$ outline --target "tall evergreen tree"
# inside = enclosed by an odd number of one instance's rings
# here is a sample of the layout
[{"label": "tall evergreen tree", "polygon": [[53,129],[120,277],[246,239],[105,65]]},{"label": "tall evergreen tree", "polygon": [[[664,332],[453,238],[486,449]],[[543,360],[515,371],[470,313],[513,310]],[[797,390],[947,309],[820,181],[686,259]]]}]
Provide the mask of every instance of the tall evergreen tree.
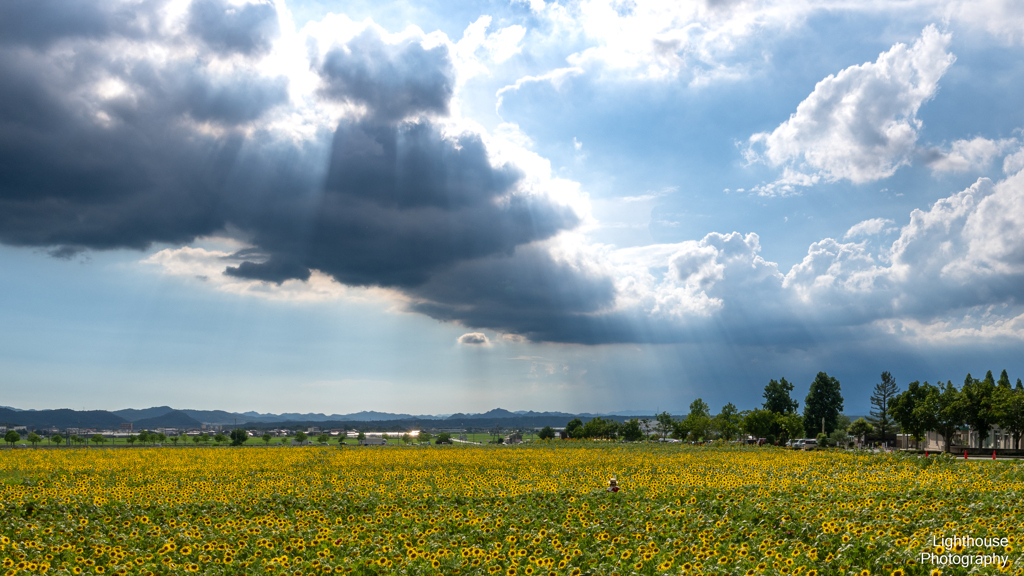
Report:
[{"label": "tall evergreen tree", "polygon": [[1000,376],[999,380],[997,382],[998,387],[1004,389],[1010,389],[1012,386],[1006,370],[1003,369]]},{"label": "tall evergreen tree", "polygon": [[773,379],[766,385],[763,395],[765,401],[762,407],[764,409],[777,414],[788,414],[793,413],[797,410],[799,403],[791,398],[790,394],[793,390],[793,385],[784,378],[781,378],[779,382]]},{"label": "tall evergreen tree", "polygon": [[893,428],[890,410],[890,403],[900,392],[899,388],[894,377],[888,371],[881,373],[881,382],[875,385],[873,393],[869,399],[872,406],[868,420],[884,440],[889,434],[893,432]]},{"label": "tall evergreen tree", "polygon": [[843,409],[843,400],[840,388],[840,382],[835,378],[829,376],[824,372],[819,372],[811,386],[805,401],[804,414],[804,429],[806,433],[816,432],[821,430],[823,418],[825,434],[830,434],[836,429],[839,414]]}]

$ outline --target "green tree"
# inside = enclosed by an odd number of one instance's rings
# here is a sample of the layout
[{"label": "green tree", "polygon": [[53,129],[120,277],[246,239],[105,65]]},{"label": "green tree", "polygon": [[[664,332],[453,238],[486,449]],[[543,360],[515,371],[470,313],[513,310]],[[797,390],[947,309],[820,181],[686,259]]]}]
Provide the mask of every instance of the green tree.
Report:
[{"label": "green tree", "polygon": [[997,417],[996,407],[994,403],[995,382],[990,370],[984,380],[977,380],[968,373],[961,391],[961,399],[964,409],[964,420],[972,429],[978,433],[978,447],[980,448],[988,437]]},{"label": "green tree", "polygon": [[60,445],[64,440],[64,438],[59,434],[54,434],[54,435],[50,437],[50,442],[54,444],[55,445]]},{"label": "green tree", "polygon": [[681,440],[685,440],[689,437],[690,431],[690,427],[691,421],[688,417],[674,421],[673,431],[670,437]]},{"label": "green tree", "polygon": [[719,437],[727,441],[731,441],[737,437],[739,433],[742,421],[739,415],[737,408],[731,402],[723,406],[720,413],[714,418],[713,427]]},{"label": "green tree", "polygon": [[407,445],[411,443],[412,441],[412,436],[408,433],[406,433],[402,435],[401,439],[403,443]]},{"label": "green tree", "polygon": [[192,442],[193,440],[194,444],[198,446],[198,445],[202,440],[201,435],[197,435],[192,437]]},{"label": "green tree", "polygon": [[143,429],[138,435],[138,441],[143,444],[149,443],[151,440],[151,436],[149,432]]},{"label": "green tree", "polygon": [[674,420],[671,415],[666,411],[656,416],[657,425],[657,429],[663,439],[674,429]]},{"label": "green tree", "polygon": [[863,418],[859,418],[852,423],[848,429],[848,433],[863,442],[866,436],[874,431],[874,426],[869,422]]},{"label": "green tree", "polygon": [[179,436],[174,436],[170,438],[171,442],[176,446],[179,442],[181,439],[181,437]]},{"label": "green tree", "polygon": [[317,440],[319,443],[323,444],[327,443],[331,436],[327,433],[320,433],[322,434],[318,435]]},{"label": "green tree", "polygon": [[598,438],[613,439],[617,437],[618,431],[618,423],[613,420],[604,419],[600,417],[595,417],[587,422],[580,431],[580,437],[585,438]]},{"label": "green tree", "polygon": [[[1024,387],[1018,378],[1016,389],[1008,386],[1009,380],[1004,369],[995,392],[997,416],[996,420],[1001,429],[1011,434],[1013,439],[1014,449],[1019,449],[1021,436],[1024,432]],[[1004,378],[1007,383],[1006,387],[1002,386]]]},{"label": "green tree", "polygon": [[[425,442],[429,443],[432,437],[430,433],[426,432],[421,432],[419,435],[419,439],[421,442]],[[365,436],[361,431],[358,440],[362,440]]]},{"label": "green tree", "polygon": [[571,438],[580,438],[584,424],[579,418],[575,418],[568,422],[565,428],[566,434]]},{"label": "green tree", "polygon": [[960,393],[951,382],[947,381],[945,385],[940,385],[934,393],[934,398],[929,401],[935,413],[935,429],[943,438],[946,452],[950,451],[954,434],[964,425],[964,404]]},{"label": "green tree", "polygon": [[347,431],[343,430],[339,433],[338,440],[339,445],[344,444],[346,439],[347,439],[348,435]]},{"label": "green tree", "polygon": [[[364,432],[360,431],[357,435],[357,440],[361,443],[364,439],[365,441],[366,436]],[[424,439],[428,441],[429,441],[431,435],[427,434],[426,434]],[[421,437],[423,436],[422,434]]]},{"label": "green tree", "polygon": [[34,446],[32,447],[37,447],[38,443],[43,439],[34,432],[28,434],[27,440]]},{"label": "green tree", "polygon": [[21,436],[17,431],[13,430],[8,430],[4,437],[5,442],[9,443],[13,447],[15,443],[21,440]]},{"label": "green tree", "polygon": [[836,378],[828,376],[825,372],[819,372],[812,384],[805,400],[803,428],[807,431],[821,431],[822,423],[824,419],[824,433],[829,434],[837,428],[838,417],[843,408],[843,398],[841,394],[840,382]]},{"label": "green tree", "polygon": [[301,430],[297,432],[295,436],[295,440],[300,444],[304,443],[307,439],[307,434]]},{"label": "green tree", "polygon": [[206,433],[202,433],[199,437],[200,442],[204,444],[208,444],[211,440],[211,436],[210,435]]},{"label": "green tree", "polygon": [[794,413],[794,414],[777,415],[777,421],[779,424],[779,434],[777,439],[780,444],[784,444],[789,440],[803,437],[805,432],[804,425],[805,419],[799,415]]},{"label": "green tree", "polygon": [[786,414],[795,413],[799,405],[797,401],[793,400],[790,395],[793,390],[793,385],[783,378],[778,381],[772,379],[765,388],[763,394],[765,401],[762,406],[763,409],[777,414]]},{"label": "green tree", "polygon": [[881,373],[881,381],[875,385],[873,393],[870,397],[871,408],[868,420],[878,432],[884,440],[893,432],[890,411],[890,405],[892,401],[900,392],[899,388],[894,377],[888,371]]},{"label": "green tree", "polygon": [[451,437],[449,433],[445,432],[440,432],[435,440],[435,444],[451,444]]},{"label": "green tree", "polygon": [[69,439],[71,443],[76,445],[81,443],[84,441],[77,435],[72,434]]},{"label": "green tree", "polygon": [[249,433],[244,429],[240,428],[236,428],[231,431],[230,436],[232,446],[240,446],[247,442],[249,438]]},{"label": "green tree", "polygon": [[643,432],[638,420],[634,418],[623,423],[620,428],[620,432],[623,439],[632,442],[640,441],[643,437]]},{"label": "green tree", "polygon": [[997,382],[997,387],[1001,388],[1005,390],[1011,389],[1012,386],[1007,372],[1005,369],[1003,369],[1000,376],[999,380]]},{"label": "green tree", "polygon": [[213,440],[219,445],[220,445],[229,440],[229,437],[220,432],[219,432],[214,436]]},{"label": "green tree", "polygon": [[164,433],[157,433],[155,440],[157,442],[162,444],[162,443],[166,441],[167,437]]},{"label": "green tree", "polygon": [[935,418],[934,411],[929,402],[934,387],[926,382],[922,385],[918,380],[909,384],[907,390],[898,394],[889,401],[888,415],[900,425],[904,432],[909,434],[918,444],[927,430],[935,428]]},{"label": "green tree", "polygon": [[746,413],[742,421],[742,429],[747,433],[756,438],[766,438],[770,435],[775,434],[775,428],[777,421],[778,415],[771,411],[766,409],[756,409]]},{"label": "green tree", "polygon": [[92,442],[97,445],[101,444],[106,442],[106,438],[105,438],[100,434],[94,434],[91,439]]},{"label": "green tree", "polygon": [[273,438],[273,437],[269,432],[265,432],[261,437],[265,444],[265,446],[269,446],[269,444]]},{"label": "green tree", "polygon": [[689,408],[689,416],[710,417],[710,409],[707,403],[706,403],[700,398],[696,398],[691,404]]},{"label": "green tree", "polygon": [[136,441],[138,440],[137,436],[131,434],[126,438],[126,442],[131,446],[133,446]]},{"label": "green tree", "polygon": [[538,438],[542,440],[547,440],[554,439],[555,435],[554,429],[550,426],[545,426],[540,430],[538,434]]}]

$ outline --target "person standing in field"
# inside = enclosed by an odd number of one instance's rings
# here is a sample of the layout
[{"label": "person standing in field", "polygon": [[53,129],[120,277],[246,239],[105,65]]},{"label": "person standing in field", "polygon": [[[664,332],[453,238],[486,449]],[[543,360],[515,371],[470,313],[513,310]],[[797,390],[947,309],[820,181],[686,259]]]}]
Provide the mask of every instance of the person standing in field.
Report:
[{"label": "person standing in field", "polygon": [[618,486],[616,478],[612,477],[609,481],[609,485],[607,489],[608,492],[617,493],[621,488]]}]

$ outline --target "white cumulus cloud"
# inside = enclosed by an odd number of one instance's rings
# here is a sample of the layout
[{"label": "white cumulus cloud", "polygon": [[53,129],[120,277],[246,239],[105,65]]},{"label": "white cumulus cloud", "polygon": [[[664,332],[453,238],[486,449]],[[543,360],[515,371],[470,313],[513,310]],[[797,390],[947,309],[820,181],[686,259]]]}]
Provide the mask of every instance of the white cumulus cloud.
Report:
[{"label": "white cumulus cloud", "polygon": [[848,180],[858,184],[890,177],[900,166],[909,164],[922,123],[916,116],[920,106],[936,94],[939,80],[956,58],[946,51],[952,35],[940,33],[935,26],[928,26],[911,47],[899,42],[875,61],[849,67],[820,81],[791,117],[770,133],[757,133],[750,137],[751,149],[755,156],[774,166],[785,166],[801,173],[818,175],[829,181]]}]

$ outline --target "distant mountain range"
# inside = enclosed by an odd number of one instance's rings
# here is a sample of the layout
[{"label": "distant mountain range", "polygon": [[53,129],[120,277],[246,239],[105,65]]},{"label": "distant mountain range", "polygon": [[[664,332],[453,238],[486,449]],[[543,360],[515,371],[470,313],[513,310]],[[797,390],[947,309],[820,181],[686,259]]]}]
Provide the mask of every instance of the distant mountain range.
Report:
[{"label": "distant mountain range", "polygon": [[4,406],[0,410],[0,425],[22,425],[39,428],[90,428],[117,429],[121,424],[131,422],[136,430],[160,428],[198,428],[204,425],[260,427],[327,424],[376,423],[383,425],[413,424],[431,427],[481,427],[497,425],[520,426],[562,425],[574,418],[588,420],[596,416],[609,417],[620,420],[630,417],[651,416],[654,412],[626,411],[615,414],[573,414],[561,412],[510,411],[498,408],[482,413],[459,413],[447,415],[415,415],[368,411],[363,411],[349,414],[295,413],[278,414],[251,412],[236,413],[218,410],[177,409],[166,406],[137,409],[79,411],[67,409],[45,410],[25,410]]}]

